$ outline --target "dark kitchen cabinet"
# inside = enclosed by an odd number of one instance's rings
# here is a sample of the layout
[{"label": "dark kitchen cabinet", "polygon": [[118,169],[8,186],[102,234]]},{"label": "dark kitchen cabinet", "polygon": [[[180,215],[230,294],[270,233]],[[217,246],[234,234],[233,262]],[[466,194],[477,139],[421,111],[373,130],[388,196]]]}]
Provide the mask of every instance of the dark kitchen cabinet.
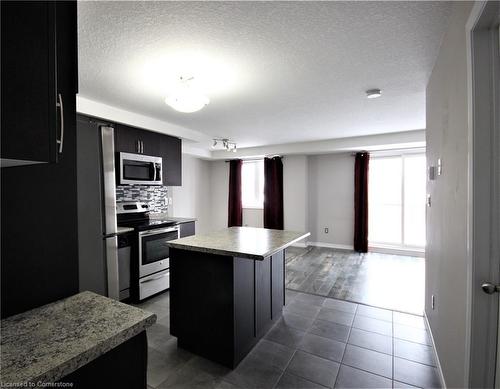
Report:
[{"label": "dark kitchen cabinet", "polygon": [[179,227],[180,227],[179,235],[180,237],[181,238],[189,236],[195,235],[195,222],[193,221],[194,222],[181,223]]},{"label": "dark kitchen cabinet", "polygon": [[181,139],[174,137],[121,124],[115,124],[115,148],[117,152],[123,152],[136,153],[154,156],[158,156],[163,158],[163,185],[168,186],[182,186],[182,144]]},{"label": "dark kitchen cabinet", "polygon": [[163,178],[163,182],[168,186],[182,186],[182,147],[180,139],[168,136],[162,136],[161,143],[161,155],[164,161]]},{"label": "dark kitchen cabinet", "polygon": [[[57,52],[62,54],[57,57],[57,77],[58,91],[64,96],[65,122],[64,149],[58,158],[58,163],[51,163],[3,168],[1,174],[1,314],[4,318],[74,294],[78,292],[78,255],[76,145],[76,91],[77,64],[76,57],[77,37],[76,2],[58,2],[52,4],[55,8],[56,23],[60,32],[57,36]],[[20,62],[36,62],[36,66],[46,66],[27,54],[23,45],[28,44],[23,37],[14,41],[19,49]],[[31,91],[25,91],[28,101],[36,101],[42,104],[51,99],[48,95],[43,99],[30,94],[38,94],[39,88]],[[3,39],[4,3],[2,1],[2,61],[4,54]],[[23,24],[30,26],[29,21],[35,16],[30,10],[28,20],[22,20]],[[48,8],[46,4],[36,8],[41,13]],[[4,129],[3,124],[4,106],[2,106],[2,142]],[[41,139],[41,148],[48,147]],[[24,73],[27,68],[21,67],[19,71]],[[2,105],[6,97],[2,95]],[[28,3],[21,3],[26,8]]]},{"label": "dark kitchen cabinet", "polygon": [[[2,49],[1,64],[1,158],[2,166],[13,166],[45,162],[58,162],[64,150],[64,129],[68,129],[70,125],[68,121],[73,109],[71,100],[77,92],[77,47],[76,40],[70,45],[59,44],[61,40],[73,39],[76,35],[76,2],[18,1],[1,1],[1,45]],[[67,15],[67,8],[74,8],[74,15]],[[59,66],[58,62],[65,64]]]},{"label": "dark kitchen cabinet", "polygon": [[160,156],[160,140],[161,135],[122,124],[116,124],[115,129],[115,147],[116,151],[134,153],[143,154],[153,156]]}]

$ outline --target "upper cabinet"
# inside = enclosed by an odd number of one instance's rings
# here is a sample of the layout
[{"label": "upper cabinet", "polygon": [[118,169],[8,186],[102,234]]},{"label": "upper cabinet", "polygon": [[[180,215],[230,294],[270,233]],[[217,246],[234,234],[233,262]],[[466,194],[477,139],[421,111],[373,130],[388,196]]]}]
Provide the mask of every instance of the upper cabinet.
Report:
[{"label": "upper cabinet", "polygon": [[12,166],[35,163],[57,162],[64,151],[64,141],[65,117],[75,116],[74,105],[70,103],[77,92],[77,41],[76,2],[40,2],[1,1],[1,45],[2,49],[1,66],[1,166]]},{"label": "upper cabinet", "polygon": [[163,184],[167,186],[182,186],[182,159],[181,140],[174,137],[140,129],[122,124],[115,124],[115,150],[118,152],[127,152],[162,157],[163,159]]}]

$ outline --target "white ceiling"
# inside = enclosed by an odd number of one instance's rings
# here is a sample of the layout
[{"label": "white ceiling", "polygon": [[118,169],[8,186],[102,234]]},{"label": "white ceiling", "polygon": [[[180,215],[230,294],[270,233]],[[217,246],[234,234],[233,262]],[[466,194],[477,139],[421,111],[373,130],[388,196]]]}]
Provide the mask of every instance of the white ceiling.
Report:
[{"label": "white ceiling", "polygon": [[[228,137],[237,142],[239,147],[248,147],[405,131],[425,128],[425,88],[440,46],[442,35],[446,28],[451,5],[447,2],[129,2],[78,2],[80,96],[109,105],[200,132],[211,137]],[[197,113],[185,114],[174,111],[164,103],[170,78],[179,76],[179,70],[193,76],[212,101],[207,107]],[[365,98],[365,89],[381,88],[384,96],[370,101]]]}]

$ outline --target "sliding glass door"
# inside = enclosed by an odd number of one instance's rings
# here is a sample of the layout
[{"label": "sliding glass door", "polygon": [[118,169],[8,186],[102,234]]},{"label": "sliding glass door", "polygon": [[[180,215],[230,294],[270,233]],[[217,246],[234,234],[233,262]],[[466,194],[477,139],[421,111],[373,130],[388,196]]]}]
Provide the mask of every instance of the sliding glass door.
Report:
[{"label": "sliding glass door", "polygon": [[414,153],[385,156],[372,156],[370,161],[369,174],[369,242],[370,246],[391,247],[401,249],[423,249],[425,245],[425,207],[426,179],[426,161],[424,153]]}]

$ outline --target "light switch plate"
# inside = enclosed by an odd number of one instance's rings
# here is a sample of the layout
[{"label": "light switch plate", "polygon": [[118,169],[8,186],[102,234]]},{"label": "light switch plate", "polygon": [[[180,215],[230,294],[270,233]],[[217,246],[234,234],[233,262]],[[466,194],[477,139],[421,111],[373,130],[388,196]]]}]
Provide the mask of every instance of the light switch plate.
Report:
[{"label": "light switch plate", "polygon": [[437,174],[439,177],[442,173],[442,162],[441,158],[438,158],[437,163]]},{"label": "light switch plate", "polygon": [[428,171],[428,180],[431,180],[429,181],[435,180],[435,173],[436,169],[435,166],[429,166]]}]

